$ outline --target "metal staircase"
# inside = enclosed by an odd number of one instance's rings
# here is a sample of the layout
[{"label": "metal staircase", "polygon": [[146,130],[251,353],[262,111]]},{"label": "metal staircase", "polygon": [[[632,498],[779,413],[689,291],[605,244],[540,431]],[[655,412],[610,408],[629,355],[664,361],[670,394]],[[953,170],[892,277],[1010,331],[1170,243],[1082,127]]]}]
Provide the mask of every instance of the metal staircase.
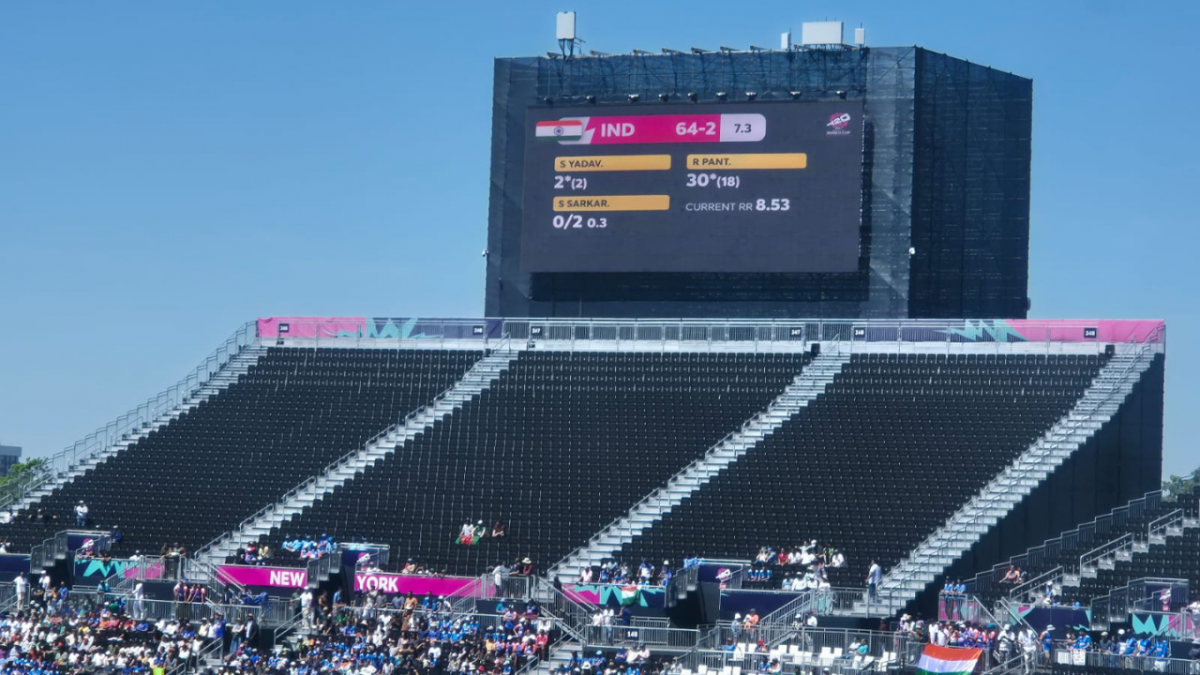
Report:
[{"label": "metal staircase", "polygon": [[948,521],[884,576],[883,585],[889,592],[884,596],[892,612],[898,611],[911,601],[1008,513],[1016,505],[1104,425],[1115,414],[1158,353],[1153,344],[1130,345],[1127,351],[1110,359],[1072,410],[952,516]]},{"label": "metal staircase", "polygon": [[487,389],[510,365],[519,354],[517,350],[505,349],[496,351],[476,362],[460,380],[434,398],[431,403],[408,414],[404,420],[379,433],[360,448],[350,452],[328,466],[318,475],[295,487],[276,502],[242,521],[234,531],[223,535],[200,549],[196,554],[219,562],[234,553],[240,543],[255,540],[281,525],[332,491],[387,457],[405,443],[443,419]]},{"label": "metal staircase", "polygon": [[[238,381],[266,352],[267,348],[256,341],[242,346],[229,353],[226,360],[214,361],[215,356],[210,356],[206,364],[216,370],[204,377],[197,375],[204,364],[182,382],[126,416],[131,419],[117,426],[117,431],[101,435],[102,429],[78,444],[92,447],[84,452],[66,451],[48,460],[49,470],[26,488],[24,492],[11,502],[0,507],[15,512],[28,508],[50,494],[142,440]],[[108,436],[108,441],[95,445],[98,435]]]},{"label": "metal staircase", "polygon": [[890,591],[886,597],[892,611],[898,611],[910,602],[1006,515],[1017,504],[1100,429],[1115,414],[1158,353],[1151,344],[1131,345],[1127,351],[1111,358],[1071,411],[969,501],[942,526],[883,577],[883,586]]},{"label": "metal staircase", "polygon": [[660,487],[633,506],[626,515],[614,521],[596,534],[584,545],[550,568],[547,575],[557,575],[566,579],[575,578],[584,566],[597,564],[631,541],[711,480],[716,475],[756,447],[758,443],[778,429],[781,425],[823,393],[850,358],[849,352],[844,353],[834,344],[830,349],[815,358],[765,410],[743,423],[740,429],[728,435],[709,449],[704,456],[694,461]]}]

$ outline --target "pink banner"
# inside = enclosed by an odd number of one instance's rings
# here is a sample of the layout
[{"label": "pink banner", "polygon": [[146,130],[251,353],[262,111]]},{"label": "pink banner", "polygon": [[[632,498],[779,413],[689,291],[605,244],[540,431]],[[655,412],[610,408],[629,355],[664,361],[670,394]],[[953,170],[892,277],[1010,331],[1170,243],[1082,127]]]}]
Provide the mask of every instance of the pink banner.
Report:
[{"label": "pink banner", "polygon": [[1165,338],[1165,323],[1160,320],[1099,320],[1091,321],[1083,320],[1061,321],[1011,320],[1007,324],[1028,341],[1120,343],[1129,342],[1162,342]]},{"label": "pink banner", "polygon": [[482,589],[482,583],[479,578],[465,577],[432,577],[381,573],[371,574],[360,573],[355,575],[354,585],[355,591],[368,592],[377,590],[386,594],[407,594],[422,595],[429,594],[437,596],[462,597],[479,596]]},{"label": "pink banner", "polygon": [[336,337],[365,335],[367,318],[357,317],[336,317],[332,318],[322,317],[273,317],[258,319],[258,337],[263,338],[294,337],[299,338]]},{"label": "pink banner", "polygon": [[[538,137],[565,145],[645,144],[680,143],[727,143],[763,141],[766,134],[766,119],[762,114],[674,114],[567,118],[557,121],[540,122],[538,126]],[[549,131],[543,133],[543,126]]]},{"label": "pink banner", "polygon": [[244,586],[260,586],[290,588],[303,588],[307,586],[307,570],[303,569],[259,567],[224,565],[217,568],[218,579],[224,582],[231,582]]}]

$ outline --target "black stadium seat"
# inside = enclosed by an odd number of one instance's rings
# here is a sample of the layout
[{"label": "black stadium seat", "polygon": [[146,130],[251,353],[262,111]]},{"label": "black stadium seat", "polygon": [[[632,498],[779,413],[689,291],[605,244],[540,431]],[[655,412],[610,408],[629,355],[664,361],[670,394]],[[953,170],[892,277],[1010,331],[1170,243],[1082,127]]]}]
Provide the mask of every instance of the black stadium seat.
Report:
[{"label": "black stadium seat", "polygon": [[113,555],[156,552],[166,541],[180,541],[193,551],[223,533],[370,438],[457,381],[483,354],[477,351],[271,348],[239,381],[163,428],[43,499],[36,505],[59,522],[38,523],[25,518],[0,529],[13,543],[13,550],[23,551],[73,523],[72,506],[80,500],[88,502],[91,517],[101,526],[119,525],[126,536]]},{"label": "black stadium seat", "polygon": [[832,584],[860,586],[871,557],[886,568],[894,565],[1071,408],[1102,367],[1102,358],[1060,355],[894,354],[855,354],[825,394],[617,554],[624,559],[681,559],[692,556],[747,559],[762,545],[795,546],[811,539],[840,548],[847,556],[848,568],[829,571]]},{"label": "black stadium seat", "polygon": [[[532,557],[543,567],[559,560],[777,397],[810,359],[806,354],[540,352],[523,352],[507,373],[480,397],[266,538],[276,545],[283,539],[328,531],[343,539],[369,538],[393,545],[392,561],[418,556],[422,564],[460,574],[480,573],[495,563]],[[489,527],[497,518],[507,524],[508,536],[465,548],[452,542],[463,522],[483,519]]]}]

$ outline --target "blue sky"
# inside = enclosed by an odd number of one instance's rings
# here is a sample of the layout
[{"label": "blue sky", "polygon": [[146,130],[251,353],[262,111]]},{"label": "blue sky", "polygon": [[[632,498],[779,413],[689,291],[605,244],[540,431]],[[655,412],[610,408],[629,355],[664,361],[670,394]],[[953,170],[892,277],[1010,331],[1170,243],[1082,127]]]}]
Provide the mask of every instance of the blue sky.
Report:
[{"label": "blue sky", "polygon": [[173,3],[126,0],[106,2],[7,2],[0,10],[0,443],[23,445],[33,455],[56,451],[176,381],[242,323],[261,315],[481,315],[483,302],[481,250],[486,236],[492,59],[552,50],[555,11],[576,9],[585,47],[606,51],[778,44],[779,33],[809,20],[834,19],[865,26],[871,45],[919,45],[1035,78],[1031,275],[1032,318],[1164,318],[1173,339],[1167,369],[1166,471],[1178,473],[1200,466],[1197,351],[1188,344],[1200,325],[1195,262],[1200,131],[1189,115],[1200,107],[1192,47],[1182,33],[1200,19],[1200,3],[1088,1],[936,2],[633,2],[621,0],[554,2],[331,2]]}]

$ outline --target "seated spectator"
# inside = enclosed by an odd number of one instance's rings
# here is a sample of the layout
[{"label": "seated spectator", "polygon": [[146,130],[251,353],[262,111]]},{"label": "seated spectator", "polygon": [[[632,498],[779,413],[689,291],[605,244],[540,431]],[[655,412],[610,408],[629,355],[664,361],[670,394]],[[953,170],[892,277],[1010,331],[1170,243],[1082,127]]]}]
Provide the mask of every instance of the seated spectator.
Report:
[{"label": "seated spectator", "polygon": [[494,538],[498,538],[506,536],[506,528],[503,522],[498,519],[494,524],[492,528],[491,536]]}]

